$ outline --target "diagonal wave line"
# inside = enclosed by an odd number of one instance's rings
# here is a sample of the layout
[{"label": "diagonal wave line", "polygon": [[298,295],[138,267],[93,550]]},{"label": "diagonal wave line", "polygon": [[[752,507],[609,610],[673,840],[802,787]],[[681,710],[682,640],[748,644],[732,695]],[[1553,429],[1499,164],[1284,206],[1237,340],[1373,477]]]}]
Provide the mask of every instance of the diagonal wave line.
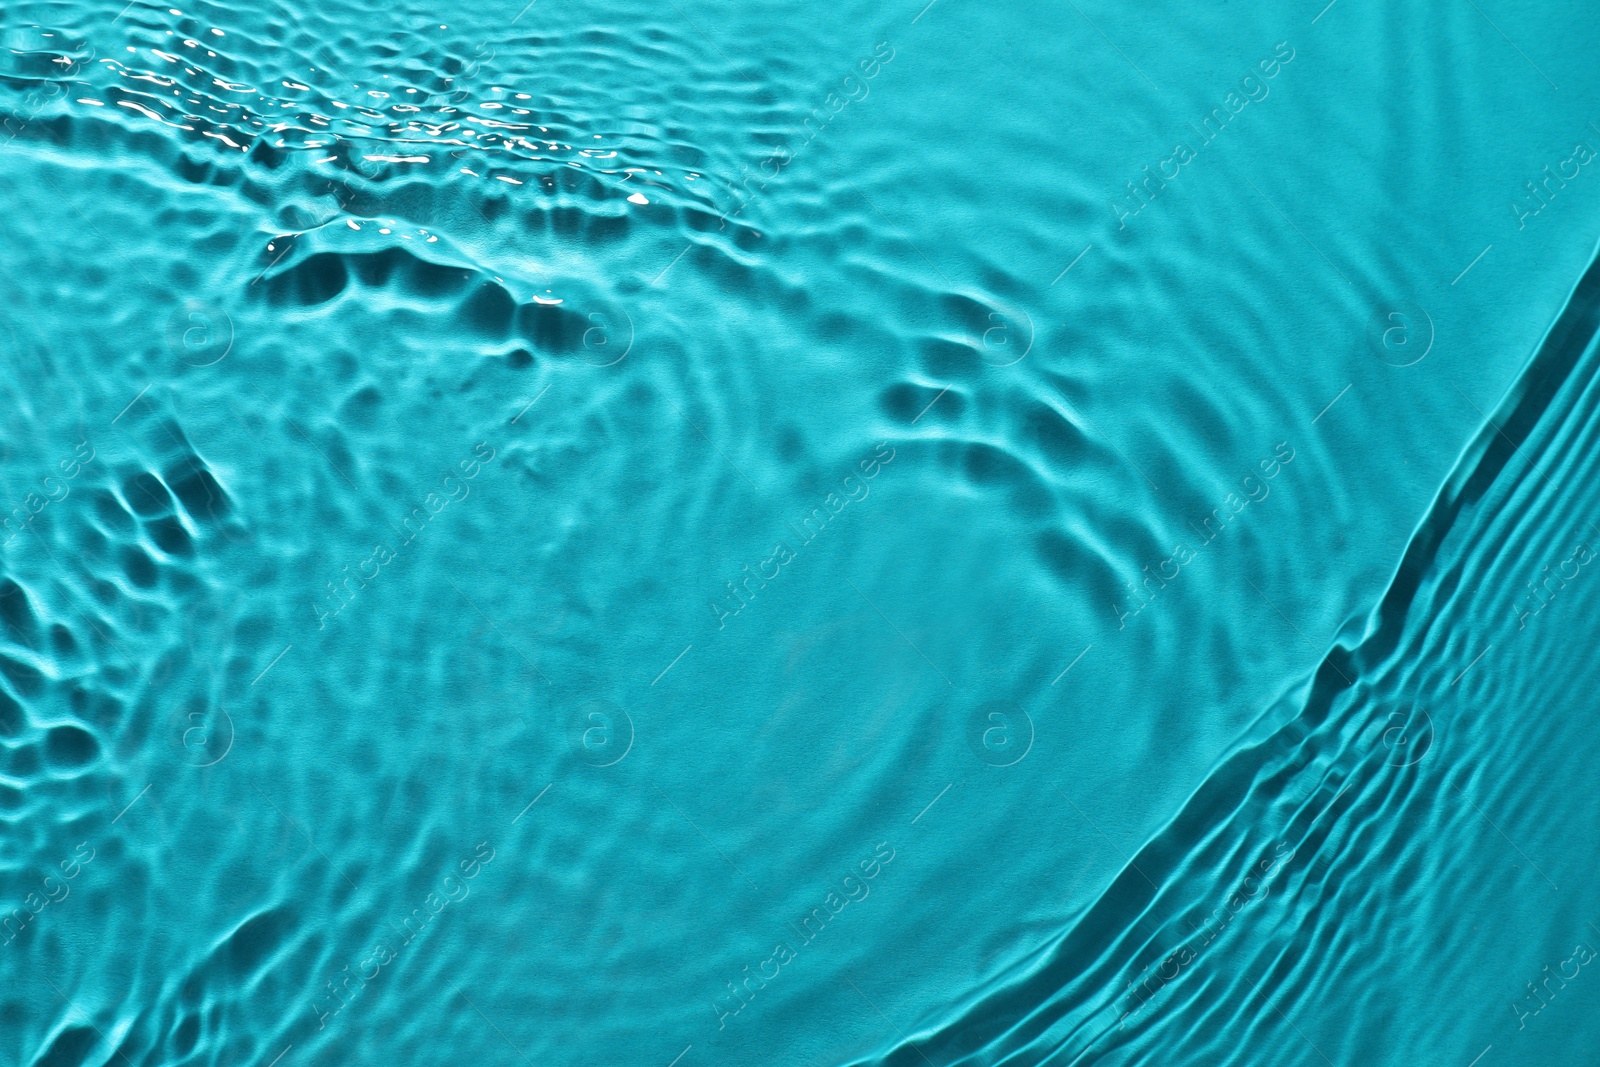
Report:
[{"label": "diagonal wave line", "polygon": [[1350,685],[1354,684],[1351,679],[1328,658],[1324,649],[1318,646],[1297,627],[1288,618],[1276,605],[1272,603],[1248,575],[1245,575],[1245,579],[1269,607],[1315,651],[1323,654],[1323,660]]},{"label": "diagonal wave line", "polygon": [[[1541,477],[1550,489],[1556,490],[1555,483],[1546,475],[1523,449],[1505,433],[1497,423],[1471,400],[1463,391],[1452,383],[1452,386],[1483,419],[1486,424],[1493,428],[1500,437],[1509,444],[1517,455],[1524,460],[1533,471]],[[1600,528],[1591,520],[1585,520],[1596,533],[1600,535]]]},{"label": "diagonal wave line", "polygon": [[1481,817],[1551,886],[1559,891],[1559,887],[1521,849],[1466,793],[1452,782],[1451,787],[1474,808]]},{"label": "diagonal wave line", "polygon": [[1065,792],[1060,786],[1054,786],[1059,795],[1071,805],[1091,828],[1103,838],[1122,858],[1129,867],[1137,872],[1154,889],[1159,893],[1160,888],[1134,861],[1130,855],[1125,852],[1095,823],[1087,815]]},{"label": "diagonal wave line", "polygon": [[[1330,1067],[1334,1067],[1333,1063],[1300,1029],[1297,1025],[1262,993],[1263,1001],[1291,1026],[1295,1031]],[[1240,973],[1246,979],[1257,992],[1261,993],[1260,986],[1246,974]]]},{"label": "diagonal wave line", "polygon": [[1061,396],[1061,401],[1071,415],[1080,418],[1089,425],[1090,429],[1125,461],[1138,472],[1158,495],[1161,491],[1142,469],[1118,446],[1085,414],[1081,412],[1073,406],[1058,386],[1057,393]]},{"label": "diagonal wave line", "polygon": [[1495,646],[1491,644],[1482,651],[1454,678],[1450,684],[1451,688],[1461,680],[1461,678],[1488,652]]},{"label": "diagonal wave line", "polygon": [[849,977],[845,974],[844,979],[874,1011],[899,1034],[902,1040],[918,1054],[929,1067],[934,1067],[931,1061],[900,1028],[889,1019],[876,1004],[871,1001]]},{"label": "diagonal wave line", "polygon": [[[62,991],[47,976],[44,979],[57,994],[63,1000],[75,1011],[82,1015],[85,1021],[108,1045],[113,1044],[93,1021],[92,1016]],[[113,1049],[121,1059],[131,1067],[134,1067],[118,1045],[112,1045]]]},{"label": "diagonal wave line", "polygon": [[[1323,768],[1322,773],[1305,794],[1296,798],[1296,818],[1306,810],[1310,801],[1320,794],[1333,769],[1333,763]],[[1353,786],[1352,782],[1347,781],[1324,807],[1313,815],[1307,823],[1308,828],[1307,835],[1327,815],[1334,812],[1338,802]],[[1326,867],[1331,861],[1325,856],[1315,862],[1320,862]],[[1297,774],[1304,770],[1304,766],[1296,767],[1290,765]],[[1315,763],[1314,757],[1310,762]]]}]

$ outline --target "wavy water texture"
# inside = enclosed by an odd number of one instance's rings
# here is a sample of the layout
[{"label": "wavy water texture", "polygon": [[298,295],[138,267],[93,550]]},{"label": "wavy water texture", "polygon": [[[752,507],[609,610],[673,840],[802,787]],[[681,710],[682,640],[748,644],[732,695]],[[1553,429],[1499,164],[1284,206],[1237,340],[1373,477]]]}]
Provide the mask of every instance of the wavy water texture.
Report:
[{"label": "wavy water texture", "polygon": [[[235,5],[36,1],[0,6],[0,278],[0,974],[0,1064],[796,1063],[1466,1062],[1488,1043],[1508,1062],[1557,1063],[1592,1041],[1586,974],[1566,963],[1600,918],[1581,867],[1595,836],[1583,805],[1589,527],[1597,268],[1520,371],[1591,240],[1586,172],[1520,220],[1504,204],[1545,161],[1572,159],[1600,30],[1580,13],[1494,14],[1442,4],[1398,10],[1171,5],[1138,19],[1095,5],[784,6],[594,3]],[[1133,217],[1107,208],[1236,86],[1252,101]],[[1430,358],[1401,368],[1380,342],[1396,306],[1426,326]]]},{"label": "wavy water texture", "polygon": [[[1353,618],[1317,670],[1264,716],[1247,742],[1216,767],[1167,827],[1137,852],[1097,902],[1027,968],[974,994],[958,1014],[930,1017],[918,1037],[862,1064],[1138,1063],[1159,1057],[1206,1063],[1452,1062],[1487,1045],[1523,1046],[1521,1063],[1534,1061],[1529,1022],[1556,1000],[1541,963],[1578,958],[1600,938],[1595,902],[1560,893],[1583,877],[1598,827],[1588,818],[1563,817],[1561,796],[1589,779],[1584,723],[1560,723],[1548,710],[1595,678],[1578,607],[1584,564],[1595,559],[1594,476],[1600,424],[1600,264],[1594,260],[1530,362],[1461,457],[1415,534],[1383,599],[1368,616]],[[1466,1035],[1458,1019],[1427,1010],[1435,988],[1471,994],[1482,1010]],[[1595,1023],[1567,1014],[1547,1053],[1593,1039]],[[1461,917],[1503,922],[1533,908],[1536,934],[1507,938]],[[1360,990],[1349,1012],[1328,1008]]]}]

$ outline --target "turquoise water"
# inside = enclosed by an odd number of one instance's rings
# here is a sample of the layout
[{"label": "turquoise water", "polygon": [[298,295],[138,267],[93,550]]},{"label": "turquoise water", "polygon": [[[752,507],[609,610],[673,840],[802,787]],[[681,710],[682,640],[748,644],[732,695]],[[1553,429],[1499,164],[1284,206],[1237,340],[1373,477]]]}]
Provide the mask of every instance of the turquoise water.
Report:
[{"label": "turquoise water", "polygon": [[655,1065],[1416,1064],[1488,1067],[1600,1062],[1600,917],[1590,695],[1595,690],[1600,183],[1600,25],[1578,4],[973,4],[957,0],[818,8],[697,3],[191,7],[62,0],[0,7],[0,189],[4,189],[0,603],[0,1064],[628,1064]]}]

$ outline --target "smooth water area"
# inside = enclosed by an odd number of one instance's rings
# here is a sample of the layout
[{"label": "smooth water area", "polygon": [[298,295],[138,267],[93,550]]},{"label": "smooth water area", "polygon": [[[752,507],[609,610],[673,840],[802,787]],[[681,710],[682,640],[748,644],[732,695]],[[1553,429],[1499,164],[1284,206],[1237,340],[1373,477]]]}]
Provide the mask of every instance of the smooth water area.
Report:
[{"label": "smooth water area", "polygon": [[0,7],[0,278],[0,429],[0,1064],[934,1064],[1518,1064],[1591,1063],[1600,1034],[1594,773],[1596,481],[1600,25],[1576,3],[1036,4],[787,5],[541,0],[494,5],[167,6],[64,0]]}]

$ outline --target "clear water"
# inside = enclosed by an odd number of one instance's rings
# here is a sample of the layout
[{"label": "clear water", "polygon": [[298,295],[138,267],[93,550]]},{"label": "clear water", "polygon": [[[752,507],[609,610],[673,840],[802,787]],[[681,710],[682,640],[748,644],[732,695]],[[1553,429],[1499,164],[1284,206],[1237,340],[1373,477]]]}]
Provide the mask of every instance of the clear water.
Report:
[{"label": "clear water", "polygon": [[628,0],[492,5],[163,6],[64,0],[0,8],[0,188],[4,189],[0,603],[0,1063],[32,1064],[1211,1064],[1538,1064],[1598,1062],[1600,923],[1594,781],[1596,425],[1599,24],[1576,3],[1045,4],[645,5]]}]

